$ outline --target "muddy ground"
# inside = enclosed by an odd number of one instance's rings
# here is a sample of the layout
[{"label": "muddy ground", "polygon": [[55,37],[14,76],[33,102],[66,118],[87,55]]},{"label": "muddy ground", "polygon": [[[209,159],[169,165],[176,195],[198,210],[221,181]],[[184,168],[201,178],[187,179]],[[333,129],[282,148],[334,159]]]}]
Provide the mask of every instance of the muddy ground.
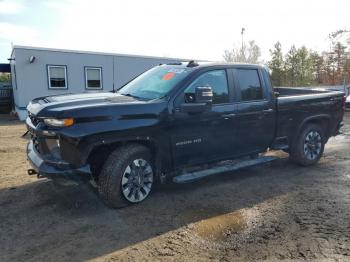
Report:
[{"label": "muddy ground", "polygon": [[18,137],[26,130],[22,123],[1,117],[0,124],[0,261],[81,261],[85,260],[104,261],[199,261],[276,260],[287,259],[325,261],[350,261],[350,113],[345,118],[344,134],[330,140],[326,147],[325,155],[317,166],[305,168],[295,166],[285,158],[263,167],[256,167],[233,173],[223,174],[194,183],[183,185],[167,185],[159,187],[144,203],[119,210],[113,210],[106,207],[89,187],[83,185],[79,186],[60,187],[45,179],[38,180],[25,174],[28,167],[25,154],[25,141]]}]

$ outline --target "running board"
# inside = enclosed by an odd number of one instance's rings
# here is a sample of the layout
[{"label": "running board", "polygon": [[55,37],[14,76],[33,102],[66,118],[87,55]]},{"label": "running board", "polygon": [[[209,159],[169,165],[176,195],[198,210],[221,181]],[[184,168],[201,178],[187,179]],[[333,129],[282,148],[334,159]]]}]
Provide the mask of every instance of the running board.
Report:
[{"label": "running board", "polygon": [[220,173],[234,171],[244,168],[250,167],[271,162],[277,159],[278,159],[278,157],[270,156],[264,156],[249,160],[244,160],[237,163],[232,164],[228,164],[220,166],[216,166],[208,169],[197,171],[187,173],[177,176],[173,178],[173,182],[178,183],[185,183],[190,182],[201,179],[202,178]]}]

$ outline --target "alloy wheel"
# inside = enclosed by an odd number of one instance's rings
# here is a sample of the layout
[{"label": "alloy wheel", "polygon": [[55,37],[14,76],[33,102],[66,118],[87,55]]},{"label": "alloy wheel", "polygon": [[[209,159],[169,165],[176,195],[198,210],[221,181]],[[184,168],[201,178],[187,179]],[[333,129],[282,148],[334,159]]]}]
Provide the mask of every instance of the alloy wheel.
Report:
[{"label": "alloy wheel", "polygon": [[146,160],[142,159],[135,159],[127,166],[123,174],[121,182],[122,192],[125,198],[130,202],[135,203],[143,201],[149,194],[151,190],[153,183],[153,171],[151,166]]},{"label": "alloy wheel", "polygon": [[306,136],[304,142],[304,153],[307,159],[311,160],[315,160],[320,154],[322,146],[322,139],[320,134],[316,131],[312,130]]}]

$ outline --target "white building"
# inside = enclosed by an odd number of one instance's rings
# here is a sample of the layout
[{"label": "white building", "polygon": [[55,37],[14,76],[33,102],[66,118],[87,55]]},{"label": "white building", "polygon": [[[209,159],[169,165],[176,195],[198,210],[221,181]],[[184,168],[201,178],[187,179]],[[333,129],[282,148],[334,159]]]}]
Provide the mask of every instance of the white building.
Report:
[{"label": "white building", "polygon": [[26,118],[26,107],[31,100],[37,97],[65,93],[96,92],[116,90],[136,76],[158,64],[185,61],[185,59],[130,55],[106,53],[56,49],[21,46],[14,46],[12,51],[10,60],[15,110],[22,121]]}]

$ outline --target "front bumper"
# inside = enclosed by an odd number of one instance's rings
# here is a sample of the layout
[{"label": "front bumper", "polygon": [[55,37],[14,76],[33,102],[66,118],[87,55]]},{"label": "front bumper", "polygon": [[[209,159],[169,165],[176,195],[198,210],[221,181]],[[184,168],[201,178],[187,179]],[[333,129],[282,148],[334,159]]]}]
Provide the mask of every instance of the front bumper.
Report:
[{"label": "front bumper", "polygon": [[82,178],[91,179],[91,175],[90,165],[86,165],[79,168],[72,167],[69,163],[62,161],[53,161],[43,158],[35,149],[32,141],[30,141],[27,146],[27,158],[34,170],[38,173],[40,177],[47,177],[52,179],[59,178],[64,178],[72,180],[81,180]]}]

